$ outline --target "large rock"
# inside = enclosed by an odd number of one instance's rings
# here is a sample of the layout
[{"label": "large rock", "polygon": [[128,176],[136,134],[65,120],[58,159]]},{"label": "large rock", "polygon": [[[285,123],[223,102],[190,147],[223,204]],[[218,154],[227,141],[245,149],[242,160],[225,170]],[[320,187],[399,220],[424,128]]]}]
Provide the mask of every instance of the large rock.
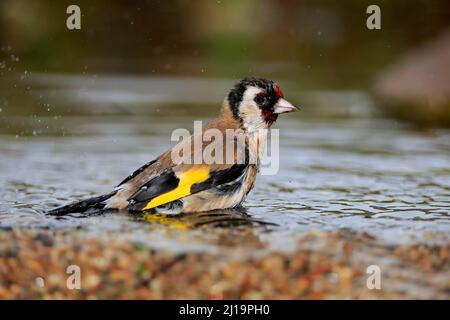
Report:
[{"label": "large rock", "polygon": [[411,121],[422,126],[443,126],[450,127],[450,29],[421,47],[408,53],[396,63],[387,69],[377,77],[372,90],[376,99],[381,107],[387,114],[400,119]]}]

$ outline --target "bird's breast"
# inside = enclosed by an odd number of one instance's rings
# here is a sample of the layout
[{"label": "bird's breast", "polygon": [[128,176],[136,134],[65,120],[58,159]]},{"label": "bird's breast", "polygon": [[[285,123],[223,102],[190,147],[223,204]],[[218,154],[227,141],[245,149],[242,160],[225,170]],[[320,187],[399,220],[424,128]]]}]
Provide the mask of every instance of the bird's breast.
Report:
[{"label": "bird's breast", "polygon": [[267,138],[268,130],[266,129],[260,129],[252,132],[248,133],[248,145],[249,159],[249,163],[254,165],[259,166],[262,157],[264,153],[267,142]]}]

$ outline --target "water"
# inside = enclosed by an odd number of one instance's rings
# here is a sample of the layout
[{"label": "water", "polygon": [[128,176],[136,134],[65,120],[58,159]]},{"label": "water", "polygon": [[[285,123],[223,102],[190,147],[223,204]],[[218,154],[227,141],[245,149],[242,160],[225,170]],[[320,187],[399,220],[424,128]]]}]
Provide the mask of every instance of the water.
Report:
[{"label": "water", "polygon": [[[54,206],[107,192],[131,172],[171,146],[170,135],[172,130],[181,127],[192,129],[194,120],[209,120],[215,115],[226,90],[233,81],[175,78],[92,77],[46,76],[37,75],[20,84],[13,94],[3,96],[0,115],[0,227],[5,228],[45,228],[64,229],[95,237],[112,237],[142,242],[153,247],[175,250],[218,251],[225,247],[250,252],[291,249],[295,243],[295,236],[314,230],[330,230],[345,229],[373,234],[388,243],[420,241],[428,233],[446,235],[450,230],[450,130],[418,131],[378,115],[368,95],[359,91],[323,92],[302,92],[291,83],[283,90],[289,99],[304,106],[302,112],[281,116],[276,127],[280,129],[280,168],[277,175],[258,177],[256,186],[245,203],[245,210],[229,210],[172,217],[154,216],[147,220],[143,217],[122,212],[92,216],[76,215],[60,218],[46,216],[43,212]],[[16,82],[12,79],[4,88]]]}]

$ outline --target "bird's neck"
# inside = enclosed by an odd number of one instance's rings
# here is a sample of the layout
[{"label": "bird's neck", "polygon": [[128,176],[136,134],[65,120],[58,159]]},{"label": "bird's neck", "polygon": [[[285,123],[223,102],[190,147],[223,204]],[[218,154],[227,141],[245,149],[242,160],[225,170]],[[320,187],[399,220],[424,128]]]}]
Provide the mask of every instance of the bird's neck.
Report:
[{"label": "bird's neck", "polygon": [[227,129],[238,130],[245,135],[246,144],[249,149],[249,155],[251,158],[250,162],[258,166],[266,147],[268,134],[267,126],[263,125],[263,121],[258,125],[247,124],[235,118],[232,113],[226,100],[225,100],[223,104],[218,117],[206,125],[204,129],[213,128],[218,129],[224,133]]},{"label": "bird's neck", "polygon": [[242,122],[238,119],[235,118],[232,113],[228,103],[226,99],[225,99],[220,110],[219,116],[214,120],[211,122],[210,126],[213,127],[224,130],[227,129],[233,129],[237,130],[242,129]]}]

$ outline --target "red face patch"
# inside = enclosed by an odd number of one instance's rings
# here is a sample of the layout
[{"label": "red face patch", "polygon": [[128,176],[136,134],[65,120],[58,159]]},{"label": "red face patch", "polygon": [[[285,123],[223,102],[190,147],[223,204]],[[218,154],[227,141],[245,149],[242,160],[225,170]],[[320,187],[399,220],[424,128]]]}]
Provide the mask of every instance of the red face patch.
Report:
[{"label": "red face patch", "polygon": [[269,126],[273,124],[277,119],[278,118],[278,114],[273,113],[269,110],[265,109],[262,109],[261,112],[264,120]]},{"label": "red face patch", "polygon": [[274,86],[275,95],[279,98],[283,98],[284,95],[283,94],[279,86],[277,85]]}]

